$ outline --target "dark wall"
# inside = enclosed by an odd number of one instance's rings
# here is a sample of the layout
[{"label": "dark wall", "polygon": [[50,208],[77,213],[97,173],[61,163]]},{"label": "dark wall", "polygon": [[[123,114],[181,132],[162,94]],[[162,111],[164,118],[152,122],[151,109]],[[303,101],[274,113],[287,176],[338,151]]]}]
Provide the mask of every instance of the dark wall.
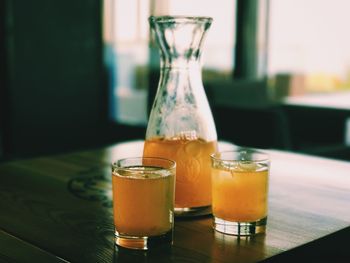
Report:
[{"label": "dark wall", "polygon": [[62,151],[93,145],[107,124],[107,83],[103,68],[102,51],[102,0],[58,0],[54,1],[40,0],[5,0],[4,5],[4,14],[2,22],[4,45],[1,49],[4,59],[1,86],[1,101],[2,105],[1,120],[3,150],[6,156],[20,156],[32,153],[42,153]]},{"label": "dark wall", "polygon": [[345,133],[346,129],[345,124],[347,119],[350,116],[349,111],[345,110],[308,106],[284,105],[283,109],[288,119],[290,129],[291,139],[293,142],[293,151],[304,152],[312,154],[328,155],[337,154],[333,151],[343,150],[341,148],[347,148],[345,145]]},{"label": "dark wall", "polygon": [[0,36],[2,40],[1,42],[0,40],[0,159],[2,158],[3,154],[3,133],[4,125],[5,97],[5,80],[6,73],[5,52],[5,43],[4,39],[5,33],[5,1],[0,1]]}]

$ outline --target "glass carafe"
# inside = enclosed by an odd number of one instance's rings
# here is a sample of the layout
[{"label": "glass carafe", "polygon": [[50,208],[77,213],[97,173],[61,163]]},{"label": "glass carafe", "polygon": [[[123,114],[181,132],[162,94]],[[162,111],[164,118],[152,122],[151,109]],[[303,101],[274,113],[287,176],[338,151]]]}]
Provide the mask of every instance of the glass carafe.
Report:
[{"label": "glass carafe", "polygon": [[214,121],[203,85],[200,58],[204,35],[211,25],[212,19],[208,17],[189,17],[153,16],[149,18],[150,26],[154,33],[160,50],[161,60],[161,66],[160,79],[148,122],[144,148],[144,156],[156,156],[176,160],[175,215],[206,214],[210,209],[211,201],[210,154],[217,150],[217,135]]}]

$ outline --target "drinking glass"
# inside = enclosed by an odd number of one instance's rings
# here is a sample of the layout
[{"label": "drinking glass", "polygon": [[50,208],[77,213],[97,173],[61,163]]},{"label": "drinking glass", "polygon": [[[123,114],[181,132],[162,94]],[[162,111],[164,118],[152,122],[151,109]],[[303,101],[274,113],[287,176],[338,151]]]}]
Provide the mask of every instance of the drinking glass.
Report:
[{"label": "drinking glass", "polygon": [[172,244],[174,217],[174,195],[176,164],[174,161],[162,158],[151,158],[136,157],[132,158],[121,159],[112,164],[113,205],[115,234],[115,243],[119,246],[128,248],[145,250],[165,243]]},{"label": "drinking glass", "polygon": [[234,151],[215,152],[211,155],[212,169],[211,168],[212,182],[212,201],[213,223],[213,228],[217,231],[227,234],[242,236],[264,233],[266,229],[268,208],[268,192],[269,170],[270,163],[268,154],[254,149],[241,149]]}]

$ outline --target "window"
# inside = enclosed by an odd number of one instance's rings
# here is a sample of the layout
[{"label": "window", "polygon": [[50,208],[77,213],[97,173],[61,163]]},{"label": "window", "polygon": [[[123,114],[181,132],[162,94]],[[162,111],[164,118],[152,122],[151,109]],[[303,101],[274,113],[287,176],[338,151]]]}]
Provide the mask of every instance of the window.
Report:
[{"label": "window", "polygon": [[[268,61],[268,74],[275,77],[276,89],[284,89],[279,96],[302,95],[310,93],[320,93],[341,91],[350,89],[350,37],[348,26],[350,23],[350,17],[347,12],[350,8],[350,2],[346,0],[270,0],[269,46]],[[282,87],[287,84],[290,87]]]}]

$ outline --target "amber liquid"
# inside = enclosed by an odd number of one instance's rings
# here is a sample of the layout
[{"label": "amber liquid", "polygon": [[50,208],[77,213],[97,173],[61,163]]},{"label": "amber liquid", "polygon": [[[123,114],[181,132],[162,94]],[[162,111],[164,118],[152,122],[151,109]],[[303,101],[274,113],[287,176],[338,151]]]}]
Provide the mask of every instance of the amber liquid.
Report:
[{"label": "amber liquid", "polygon": [[178,139],[171,140],[163,139],[151,139],[145,141],[144,150],[144,157],[148,156],[161,157],[174,160],[176,161],[176,175],[175,198],[175,208],[191,208],[207,206],[211,205],[211,165],[210,154],[216,151],[217,147],[217,141],[207,142],[201,139],[194,140]]},{"label": "amber liquid", "polygon": [[239,222],[254,222],[267,216],[268,180],[268,170],[266,167],[254,170],[246,170],[238,169],[226,170],[213,168],[212,171],[213,195],[212,208],[214,216],[228,221]]},{"label": "amber liquid", "polygon": [[120,175],[114,173],[112,177],[113,193],[114,222],[116,230],[120,235],[137,236],[156,236],[166,233],[172,229],[173,219],[173,205],[174,199],[173,195],[174,183],[174,175],[163,176],[151,174],[151,173],[145,175],[149,178]]}]

